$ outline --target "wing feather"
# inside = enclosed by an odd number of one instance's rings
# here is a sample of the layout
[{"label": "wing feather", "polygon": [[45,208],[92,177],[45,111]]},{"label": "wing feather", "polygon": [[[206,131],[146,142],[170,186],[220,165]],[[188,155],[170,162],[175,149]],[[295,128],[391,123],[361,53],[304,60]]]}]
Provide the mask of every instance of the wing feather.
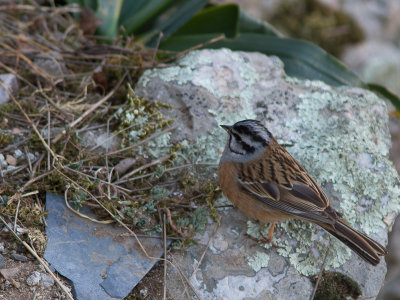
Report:
[{"label": "wing feather", "polygon": [[[246,164],[245,168],[243,164],[238,164],[238,170],[239,184],[243,190],[264,203],[274,208],[308,220],[332,224],[337,220],[337,216],[327,212],[326,209],[329,205],[328,199],[315,181],[299,163],[293,159],[285,149],[277,144],[277,147],[270,147],[262,158]],[[270,151],[271,148],[276,151]]]}]

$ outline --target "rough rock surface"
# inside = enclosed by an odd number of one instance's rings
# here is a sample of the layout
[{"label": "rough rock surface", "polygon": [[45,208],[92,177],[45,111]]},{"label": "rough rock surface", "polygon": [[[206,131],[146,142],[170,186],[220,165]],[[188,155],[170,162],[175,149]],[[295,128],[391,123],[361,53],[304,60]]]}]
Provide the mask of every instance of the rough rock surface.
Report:
[{"label": "rough rock surface", "polygon": [[[75,299],[95,300],[100,299],[123,299],[151,268],[157,260],[147,258],[141,251],[139,246],[134,238],[126,235],[126,231],[108,224],[98,224],[83,218],[75,214],[66,207],[63,197],[47,192],[46,199],[46,208],[49,212],[46,230],[48,241],[44,257],[59,273],[71,280],[74,290]],[[158,240],[149,238],[142,241],[143,245],[151,257],[160,257],[163,252],[162,243]],[[42,279],[44,288],[54,285],[50,278],[41,277],[38,271],[28,279],[34,286]],[[81,212],[91,216],[89,211],[82,208]]]},{"label": "rough rock surface", "polygon": [[[324,189],[334,206],[349,223],[383,244],[387,244],[387,232],[400,208],[400,196],[398,175],[388,157],[390,142],[386,104],[375,95],[359,88],[345,87],[334,88],[317,81],[303,81],[287,77],[280,60],[257,53],[234,52],[223,49],[195,51],[180,59],[175,66],[162,69],[149,70],[144,73],[136,89],[137,95],[173,104],[174,110],[165,113],[178,119],[179,128],[170,137],[174,140],[190,140],[194,154],[192,162],[217,162],[226,138],[217,124],[230,124],[246,118],[256,118],[262,121],[295,158],[304,166]],[[340,243],[316,227],[300,221],[290,221],[281,224],[276,231],[275,241],[281,248],[262,248],[243,234],[258,236],[260,231],[267,232],[268,227],[249,221],[235,209],[221,211],[222,219],[221,224],[207,249],[213,226],[202,236],[198,237],[199,243],[190,247],[187,251],[174,253],[172,259],[185,273],[200,296],[205,299],[289,299],[296,294],[296,299],[309,299],[312,289],[309,277],[318,273],[328,248],[326,269],[338,271],[354,279],[361,287],[363,299],[373,299],[378,294],[386,273],[386,265],[384,259],[376,268],[368,265]],[[182,285],[177,274],[169,276],[169,292],[175,300],[183,297]],[[207,251],[196,273],[191,276],[204,251]],[[174,273],[174,268],[169,268],[169,272]]]},{"label": "rough rock surface", "polygon": [[7,103],[10,99],[10,95],[8,94],[14,95],[17,93],[18,89],[18,83],[17,78],[15,75],[11,74],[0,74],[0,104],[2,104]]}]

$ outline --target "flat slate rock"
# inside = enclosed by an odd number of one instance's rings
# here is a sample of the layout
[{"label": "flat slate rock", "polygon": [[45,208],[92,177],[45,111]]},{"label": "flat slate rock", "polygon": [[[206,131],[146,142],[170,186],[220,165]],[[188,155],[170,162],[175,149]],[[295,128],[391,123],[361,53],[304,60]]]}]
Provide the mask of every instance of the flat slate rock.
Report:
[{"label": "flat slate rock", "polygon": [[[127,236],[127,230],[108,224],[98,224],[82,218],[72,212],[66,207],[63,196],[47,193],[46,198],[46,208],[49,212],[47,219],[46,233],[48,238],[48,242],[44,257],[60,274],[71,280],[74,290],[74,296],[77,300],[124,299],[154,264],[157,260],[150,260],[142,253],[138,244],[133,237]],[[150,256],[159,258],[163,253],[162,240],[148,238],[140,240]]]}]

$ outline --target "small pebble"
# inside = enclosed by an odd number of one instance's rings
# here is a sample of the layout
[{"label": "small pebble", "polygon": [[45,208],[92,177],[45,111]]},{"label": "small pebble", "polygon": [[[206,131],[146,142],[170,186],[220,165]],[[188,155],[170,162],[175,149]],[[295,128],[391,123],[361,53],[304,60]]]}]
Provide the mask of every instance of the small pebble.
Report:
[{"label": "small pebble", "polygon": [[5,260],[4,255],[3,257],[0,253],[0,269],[4,269],[5,267]]},{"label": "small pebble", "polygon": [[21,150],[17,149],[14,151],[14,157],[18,159],[18,158],[22,158],[24,155],[24,154]]},{"label": "small pebble", "polygon": [[9,280],[5,280],[4,285],[5,285],[5,289],[8,289],[6,288],[10,287],[11,284]]},{"label": "small pebble", "polygon": [[15,127],[12,129],[12,134],[21,134],[22,132],[23,131],[19,128]]},{"label": "small pebble", "polygon": [[17,168],[16,167],[11,165],[10,165],[8,166],[7,167],[7,171],[13,170]]},{"label": "small pebble", "polygon": [[27,155],[29,159],[31,162],[35,160],[35,155],[31,153],[28,153]]},{"label": "small pebble", "polygon": [[0,253],[5,253],[5,249],[4,242],[0,242]]},{"label": "small pebble", "polygon": [[15,287],[18,289],[19,289],[21,284],[17,281],[13,279],[10,280],[10,281],[14,286]]},{"label": "small pebble", "polygon": [[1,152],[0,154],[0,160],[5,160],[5,158],[3,154]]},{"label": "small pebble", "polygon": [[47,289],[51,288],[54,284],[54,280],[50,274],[48,274],[42,273],[41,276],[41,283],[43,287]]},{"label": "small pebble", "polygon": [[16,166],[17,162],[16,158],[11,155],[8,154],[6,157],[6,160],[8,164],[12,166]]},{"label": "small pebble", "polygon": [[13,253],[9,256],[13,259],[19,261],[28,261],[28,258],[25,256],[19,254]]},{"label": "small pebble", "polygon": [[41,279],[41,275],[38,271],[34,271],[27,279],[26,281],[27,285],[31,286],[35,286],[35,285],[39,284],[39,283]]}]

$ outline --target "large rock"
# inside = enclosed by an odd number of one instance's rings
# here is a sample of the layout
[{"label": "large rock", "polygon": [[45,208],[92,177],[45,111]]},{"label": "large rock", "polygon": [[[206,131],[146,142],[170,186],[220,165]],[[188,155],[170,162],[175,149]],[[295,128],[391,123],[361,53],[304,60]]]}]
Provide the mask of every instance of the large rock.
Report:
[{"label": "large rock", "polygon": [[[398,176],[388,156],[390,138],[387,125],[388,117],[385,103],[374,94],[363,89],[351,87],[331,87],[319,81],[304,81],[289,77],[284,73],[282,62],[277,58],[255,53],[234,52],[224,49],[193,51],[170,67],[145,71],[136,89],[138,95],[172,104],[175,109],[166,111],[167,116],[177,118],[178,128],[171,136],[171,140],[190,141],[185,159],[195,162],[217,162],[226,140],[225,134],[218,124],[230,124],[246,118],[257,118],[265,124],[278,140],[314,177],[323,188],[334,206],[349,223],[383,244],[387,244],[387,232],[400,208],[400,193]],[[192,287],[204,299],[308,299],[313,291],[309,276],[318,274],[326,253],[329,248],[325,269],[337,271],[355,280],[361,288],[363,299],[372,299],[378,294],[386,273],[386,265],[384,260],[376,267],[371,267],[339,242],[317,227],[300,221],[289,221],[281,224],[275,232],[275,241],[281,248],[263,248],[244,234],[258,236],[260,230],[266,233],[268,226],[258,224],[248,219],[235,209],[228,209],[220,212],[222,219],[215,236],[211,237],[212,228],[216,225],[210,224],[205,234],[197,238],[198,243],[183,252],[172,253],[171,259],[191,280]],[[169,267],[169,293],[173,299],[184,298],[184,289],[175,268]],[[204,251],[205,255],[198,270],[191,276]],[[210,172],[216,174],[216,168],[210,167]],[[213,238],[208,249],[206,244]]]}]

